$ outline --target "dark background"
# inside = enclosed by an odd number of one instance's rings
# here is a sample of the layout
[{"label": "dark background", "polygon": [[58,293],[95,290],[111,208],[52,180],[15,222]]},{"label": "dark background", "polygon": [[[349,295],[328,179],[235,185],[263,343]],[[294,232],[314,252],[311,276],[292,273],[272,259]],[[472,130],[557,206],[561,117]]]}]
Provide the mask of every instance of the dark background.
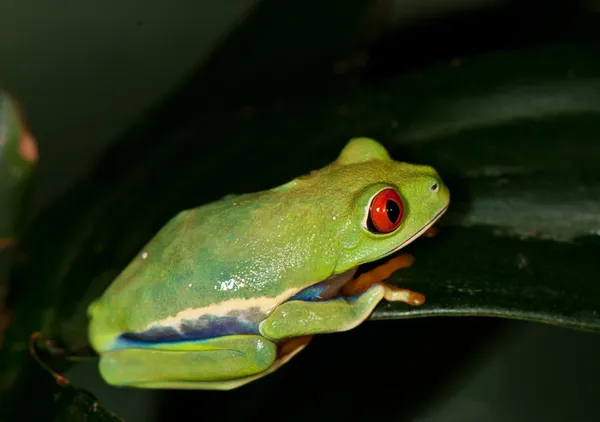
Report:
[{"label": "dark background", "polygon": [[[227,395],[213,392],[152,392],[110,388],[100,380],[94,363],[77,366],[68,375],[76,385],[89,389],[101,403],[129,421],[170,420],[186,410],[194,419],[245,420],[274,417],[302,421],[316,416],[323,407],[337,408],[337,417],[422,421],[598,421],[597,399],[600,389],[600,336],[540,324],[480,318],[443,318],[369,322],[351,332],[318,338],[292,362],[272,376]],[[0,6],[0,55],[3,59],[0,78],[13,88],[26,106],[30,124],[40,144],[41,158],[31,217],[86,174],[108,145],[120,142],[122,134],[182,83],[193,79],[199,65],[257,2],[249,1],[180,1],[167,7],[165,2],[153,0],[120,2],[106,1],[92,5],[75,1],[36,3],[29,0],[4,1]],[[362,83],[377,84],[400,72],[412,72],[430,64],[487,52],[562,42],[595,43],[599,2],[558,1],[541,3],[530,1],[390,1],[372,39],[342,33],[344,25],[337,24],[308,40],[308,48],[319,40],[343,55],[362,43],[361,51],[369,51],[370,63],[355,76]],[[308,8],[319,14],[317,2],[288,2],[300,20],[310,15]],[[290,58],[287,69],[304,70]],[[315,397],[315,383],[328,386],[326,395],[321,387]],[[292,50],[291,46],[278,46],[274,39],[275,51]],[[197,93],[187,100],[202,103],[203,97]],[[340,19],[344,19],[342,2],[338,2]],[[284,95],[301,95],[291,87]],[[253,63],[239,63],[241,70]],[[209,76],[219,81],[218,71]],[[282,148],[282,159],[290,159]],[[237,89],[233,82],[230,94]]]}]

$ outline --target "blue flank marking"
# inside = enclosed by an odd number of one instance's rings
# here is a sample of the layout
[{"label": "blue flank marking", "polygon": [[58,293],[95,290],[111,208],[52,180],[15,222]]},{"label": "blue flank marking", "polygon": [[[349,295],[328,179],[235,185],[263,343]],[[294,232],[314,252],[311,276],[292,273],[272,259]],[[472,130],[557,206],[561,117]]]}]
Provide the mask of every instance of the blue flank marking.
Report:
[{"label": "blue flank marking", "polygon": [[[330,285],[330,282],[326,280],[309,287],[301,291],[287,301],[296,300],[311,302],[322,301],[322,295],[325,291]],[[347,300],[348,302],[352,303],[358,299],[362,294],[357,295],[346,298],[336,296],[329,299],[327,301]]]},{"label": "blue flank marking", "polygon": [[149,343],[153,344],[160,343],[184,342],[205,340],[230,335],[257,334],[259,333],[257,326],[251,322],[235,317],[218,317],[206,316],[197,321],[182,321],[181,332],[171,327],[158,327],[139,333],[125,333],[119,336],[117,340],[117,349],[126,345],[141,345]]},{"label": "blue flank marking", "polygon": [[[218,317],[206,315],[195,321],[183,321],[179,331],[171,327],[158,327],[139,333],[124,333],[117,338],[113,348],[117,349],[133,347],[146,347],[161,343],[167,343],[201,341],[231,335],[260,334],[256,324],[245,319],[235,316]],[[296,294],[287,301],[296,300],[311,302],[320,301],[323,293],[329,286],[329,282],[325,281],[309,287]],[[346,300],[350,303],[354,302],[362,295],[358,295],[348,298],[334,297],[326,301],[337,301]]]},{"label": "blue flank marking", "polygon": [[295,300],[308,301],[313,302],[319,300],[324,291],[329,287],[329,283],[322,282],[315,285],[309,287],[301,291],[289,299],[287,301]]}]

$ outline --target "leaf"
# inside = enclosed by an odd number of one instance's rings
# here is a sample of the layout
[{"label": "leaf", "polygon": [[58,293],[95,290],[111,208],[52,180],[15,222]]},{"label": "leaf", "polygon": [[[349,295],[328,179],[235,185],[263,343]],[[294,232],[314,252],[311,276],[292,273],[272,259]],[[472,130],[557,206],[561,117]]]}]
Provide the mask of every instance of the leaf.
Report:
[{"label": "leaf", "polygon": [[600,272],[600,263],[594,257],[600,243],[597,236],[584,237],[572,242],[560,242],[535,237],[525,238],[505,236],[501,230],[486,227],[454,228],[447,227],[434,240],[422,241],[411,248],[418,260],[413,267],[395,274],[390,282],[426,293],[428,303],[420,307],[410,308],[395,303],[383,304],[371,317],[376,320],[424,316],[490,316],[528,320],[599,332],[600,328],[599,302],[600,286],[592,281]]},{"label": "leaf", "polygon": [[[124,160],[122,152],[109,157],[93,177],[43,217],[34,231],[36,241],[30,241],[30,260],[35,250],[45,251],[37,257],[38,266],[29,268],[38,277],[51,277],[52,283],[72,285],[58,310],[58,319],[66,324],[76,311],[71,300],[76,294],[88,301],[107,284],[164,222],[178,211],[215,199],[228,192],[251,191],[270,187],[324,164],[333,158],[347,139],[357,133],[367,133],[386,142],[395,157],[434,165],[448,182],[453,193],[451,210],[444,223],[467,228],[487,224],[473,244],[499,242],[510,245],[503,236],[529,236],[559,245],[593,233],[600,228],[592,213],[598,206],[594,195],[599,186],[592,159],[598,148],[592,141],[595,120],[589,113],[571,109],[549,113],[545,121],[511,115],[490,125],[485,116],[480,120],[473,120],[472,115],[481,105],[475,101],[461,112],[472,120],[468,130],[435,137],[432,131],[446,124],[443,103],[436,105],[435,98],[446,98],[449,104],[481,95],[480,102],[497,101],[484,83],[477,86],[481,91],[451,98],[452,92],[431,89],[442,77],[448,81],[442,86],[456,86],[452,81],[470,70],[466,63],[459,71],[447,65],[430,70],[432,75],[416,81],[410,76],[402,77],[388,85],[345,94],[320,105],[291,105],[284,111],[265,110],[261,116],[247,120],[237,115],[217,115],[204,122],[202,137],[213,139],[214,145],[194,144],[192,136],[174,136],[168,146],[168,153],[158,145],[154,153],[137,158],[132,155],[126,160],[131,166],[118,180],[113,176],[116,162]],[[543,57],[568,71],[574,64],[568,57],[577,53],[572,50],[557,49],[537,52],[501,54],[506,62],[531,69]],[[547,71],[535,78],[553,89],[555,94],[575,96],[568,79],[548,77]],[[518,91],[529,83],[520,81],[504,81],[503,92]],[[59,239],[59,231],[66,248],[54,248],[49,254],[44,239]],[[294,161],[278,160],[280,139],[285,139],[287,155],[296,157]],[[493,67],[500,58],[491,56],[474,63],[471,72],[477,73],[482,61],[489,61]],[[231,139],[238,142],[234,153],[216,139]],[[78,337],[63,325],[59,338]],[[417,114],[432,102],[428,109],[432,114],[428,121]],[[394,104],[392,92],[401,92],[405,102]],[[420,92],[431,92],[435,100],[426,104]],[[459,273],[467,281],[482,270],[473,266],[473,275]],[[204,184],[215,174],[219,174],[219,184]],[[236,171],[220,171],[236,161]],[[420,138],[420,128],[427,128],[431,135]],[[527,131],[527,145],[516,134]],[[511,279],[490,281],[504,287]],[[579,63],[589,73],[594,63]],[[507,268],[516,268],[512,258],[504,262]],[[121,216],[144,216],[131,222]],[[583,57],[592,53],[581,49],[576,57]],[[301,129],[294,116],[304,116]],[[500,250],[514,255],[519,252],[509,248]],[[579,130],[577,139],[571,136],[576,125]],[[480,249],[471,244],[471,257]],[[546,266],[552,272],[559,270],[547,262]],[[508,103],[497,105],[502,111],[509,107]],[[91,280],[89,285],[76,282],[83,279]],[[266,168],[263,173],[253,172],[254,168]],[[419,242],[434,245],[437,240]],[[338,108],[343,105],[345,111],[340,115]],[[524,99],[507,96],[515,101]],[[581,218],[586,212],[591,218]],[[571,148],[576,141],[579,148]],[[128,236],[120,236],[126,229]]]},{"label": "leaf", "polygon": [[[55,255],[37,255],[40,264],[29,277],[51,277],[52,282],[72,286],[61,299],[53,317],[52,335],[72,343],[86,335],[70,327],[84,327],[85,305],[102,290],[150,238],[176,211],[196,206],[230,192],[248,192],[270,187],[331,161],[350,137],[363,133],[384,140],[396,158],[434,165],[449,185],[453,195],[451,209],[441,224],[452,228],[443,229],[437,239],[421,240],[409,249],[418,251],[414,267],[396,274],[392,281],[423,292],[429,298],[426,304],[417,308],[382,303],[373,315],[376,319],[445,314],[490,315],[531,319],[587,329],[598,329],[599,293],[593,279],[598,272],[592,253],[600,229],[599,174],[594,158],[600,153],[600,146],[595,140],[600,96],[594,94],[600,69],[589,49],[560,47],[530,51],[500,53],[465,61],[458,69],[449,64],[433,67],[419,77],[404,75],[384,85],[354,89],[315,104],[291,104],[278,109],[259,109],[256,117],[249,118],[234,114],[216,114],[203,121],[201,136],[213,142],[197,144],[190,128],[142,156],[127,155],[128,168],[117,179],[113,174],[127,152],[118,149],[99,167],[95,175],[39,222],[30,251],[48,250],[42,240],[64,237],[66,248],[56,248]],[[559,105],[540,107],[547,98],[563,98]],[[65,221],[67,207],[79,217]],[[575,277],[570,271],[569,258],[579,270]],[[72,297],[85,297],[74,309]],[[290,160],[279,159],[283,148]],[[144,216],[129,221],[123,216]],[[219,183],[206,183],[217,175]],[[77,282],[83,279],[91,280],[88,285]]]}]

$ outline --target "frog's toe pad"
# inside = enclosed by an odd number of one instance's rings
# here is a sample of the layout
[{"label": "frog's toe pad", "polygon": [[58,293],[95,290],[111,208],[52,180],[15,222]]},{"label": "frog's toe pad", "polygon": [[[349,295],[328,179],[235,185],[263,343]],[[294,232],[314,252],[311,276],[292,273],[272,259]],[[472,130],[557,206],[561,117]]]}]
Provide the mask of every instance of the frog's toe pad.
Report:
[{"label": "frog's toe pad", "polygon": [[385,285],[385,292],[384,297],[387,301],[394,302],[404,302],[408,304],[413,306],[417,306],[421,305],[425,303],[425,297],[423,294],[406,289],[395,287],[397,286]]}]

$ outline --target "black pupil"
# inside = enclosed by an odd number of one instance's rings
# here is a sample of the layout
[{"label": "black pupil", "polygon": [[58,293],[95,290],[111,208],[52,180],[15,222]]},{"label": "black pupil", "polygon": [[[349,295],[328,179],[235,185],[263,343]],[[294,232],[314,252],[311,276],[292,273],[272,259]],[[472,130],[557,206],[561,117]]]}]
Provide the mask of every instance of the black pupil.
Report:
[{"label": "black pupil", "polygon": [[392,223],[396,223],[398,219],[400,216],[400,209],[399,204],[395,201],[388,199],[386,202],[386,212],[389,219]]}]

